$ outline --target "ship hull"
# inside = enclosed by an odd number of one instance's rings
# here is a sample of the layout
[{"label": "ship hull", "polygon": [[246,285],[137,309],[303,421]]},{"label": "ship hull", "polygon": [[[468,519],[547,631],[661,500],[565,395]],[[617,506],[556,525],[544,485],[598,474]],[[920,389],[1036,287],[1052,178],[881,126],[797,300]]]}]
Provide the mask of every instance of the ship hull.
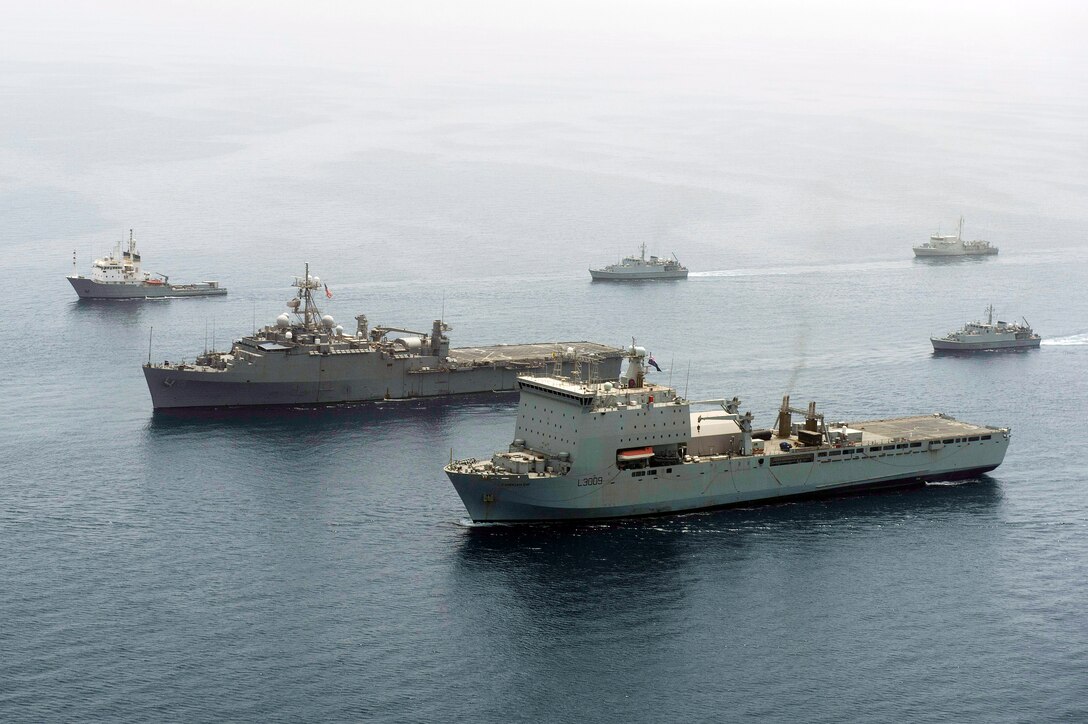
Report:
[{"label": "ship hull", "polygon": [[921,248],[915,247],[913,250],[916,257],[934,258],[935,257],[953,257],[976,256],[984,256],[997,255],[999,251],[995,248],[981,250],[948,250]]},{"label": "ship hull", "polygon": [[590,271],[591,276],[594,281],[629,281],[646,280],[669,279],[686,279],[688,276],[688,270],[666,271],[657,271],[653,270],[624,272],[616,272],[604,270],[591,270]]},{"label": "ship hull", "polygon": [[849,494],[873,489],[911,486],[936,481],[972,478],[999,467],[1009,444],[1007,437],[996,434],[989,440],[920,450],[902,455],[842,459],[814,459],[810,462],[772,467],[773,456],[742,456],[662,467],[652,477],[643,471],[608,469],[564,476],[466,473],[449,468],[445,470],[474,522],[532,522],[589,520],[667,514]]},{"label": "ship hull", "polygon": [[101,283],[88,278],[77,276],[67,277],[80,299],[107,299],[111,300],[211,296],[226,295],[228,289],[207,283],[201,284],[186,284],[182,285],[134,283]]},{"label": "ship hull", "polygon": [[[306,405],[323,405],[401,399],[427,398],[495,392],[511,392],[517,389],[517,376],[529,372],[542,372],[553,365],[537,359],[535,364],[521,361],[510,364],[492,364],[450,369],[440,368],[434,358],[393,358],[378,353],[344,354],[307,353],[295,355],[281,354],[256,364],[239,361],[234,367],[224,370],[174,365],[143,365],[144,374],[155,409]],[[606,377],[618,377],[621,358],[617,355],[599,361],[599,373]],[[564,362],[564,374],[570,374],[570,362]],[[459,351],[451,350],[451,357]]]},{"label": "ship hull", "polygon": [[1002,340],[983,342],[959,342],[942,339],[931,338],[931,342],[935,352],[940,353],[1001,351],[1024,349],[1036,349],[1040,347],[1041,339],[1013,340]]}]

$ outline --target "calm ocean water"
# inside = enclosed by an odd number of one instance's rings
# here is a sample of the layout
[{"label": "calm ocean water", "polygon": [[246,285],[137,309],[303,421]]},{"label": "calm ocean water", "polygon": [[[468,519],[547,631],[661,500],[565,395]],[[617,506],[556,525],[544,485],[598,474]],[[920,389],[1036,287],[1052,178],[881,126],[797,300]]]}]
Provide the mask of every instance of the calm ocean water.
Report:
[{"label": "calm ocean water", "polygon": [[[724,721],[749,716],[778,721],[1071,721],[1088,719],[1088,478],[1082,434],[1088,401],[1088,162],[1085,96],[1063,94],[1060,73],[1041,85],[1014,73],[988,89],[959,74],[943,85],[819,80],[827,57],[793,68],[801,78],[734,93],[731,86],[574,80],[398,79],[376,67],[358,71],[187,61],[29,59],[0,63],[0,227],[9,291],[0,359],[0,720]],[[667,370],[656,377],[694,398],[737,394],[766,426],[783,393],[843,420],[942,411],[976,423],[1012,426],[1013,442],[1003,466],[976,480],[880,495],[593,525],[473,529],[441,468],[450,455],[488,455],[513,437],[513,397],[187,415],[153,413],[139,366],[142,360],[190,358],[274,319],[306,261],[335,294],[323,307],[346,326],[361,311],[374,323],[423,328],[444,312],[454,345],[575,339],[646,345]],[[74,249],[80,273],[133,226],[148,268],[181,280],[220,279],[231,295],[218,299],[81,304],[65,281]],[[990,302],[1004,319],[1025,316],[1046,339],[1037,352],[934,358],[927,338],[979,317]],[[644,240],[655,254],[675,252],[694,272],[685,283],[591,285],[586,268],[633,252]],[[933,264],[912,260],[910,246],[963,216],[967,234],[1002,247],[998,258]]]}]

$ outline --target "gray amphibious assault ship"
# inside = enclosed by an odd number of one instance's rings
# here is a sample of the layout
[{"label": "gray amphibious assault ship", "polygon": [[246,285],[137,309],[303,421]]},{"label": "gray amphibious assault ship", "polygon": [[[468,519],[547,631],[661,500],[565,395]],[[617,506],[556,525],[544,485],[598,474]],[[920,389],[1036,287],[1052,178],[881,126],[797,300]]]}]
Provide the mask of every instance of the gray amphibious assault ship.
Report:
[{"label": "gray amphibious assault ship", "polygon": [[310,276],[308,264],[305,275],[294,280],[298,292],[288,303],[290,314],[280,314],[275,323],[234,342],[229,352],[205,352],[193,362],[149,362],[142,366],[155,409],[279,405],[307,405],[429,397],[516,390],[518,375],[538,373],[557,362],[567,374],[576,371],[580,363],[590,366],[592,375],[618,376],[624,350],[591,342],[553,342],[450,349],[446,333],[451,327],[437,319],[429,333],[379,326],[369,329],[366,315],[358,314],[355,333],[348,333],[328,315],[322,315],[314,300],[314,291],[324,288],[319,278]]}]

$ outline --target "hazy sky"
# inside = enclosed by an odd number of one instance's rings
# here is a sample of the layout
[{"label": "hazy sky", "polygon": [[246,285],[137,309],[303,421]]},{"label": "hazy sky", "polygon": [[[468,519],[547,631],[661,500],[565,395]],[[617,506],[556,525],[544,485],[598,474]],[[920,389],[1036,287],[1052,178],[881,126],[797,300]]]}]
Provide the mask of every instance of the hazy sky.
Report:
[{"label": "hazy sky", "polygon": [[688,76],[700,84],[729,73],[737,61],[755,67],[795,67],[807,57],[820,57],[821,72],[844,77],[893,68],[889,82],[923,82],[961,75],[969,84],[988,75],[1042,75],[1041,82],[1080,96],[1084,90],[1084,30],[1088,25],[1088,6],[1080,2],[825,1],[780,0],[771,2],[603,0],[554,0],[542,2],[412,0],[396,2],[261,1],[223,2],[214,0],[81,2],[6,3],[0,14],[0,52],[10,60],[134,61],[150,64],[183,61],[271,65],[334,67],[397,76],[565,79],[578,74],[599,74],[629,85]]}]

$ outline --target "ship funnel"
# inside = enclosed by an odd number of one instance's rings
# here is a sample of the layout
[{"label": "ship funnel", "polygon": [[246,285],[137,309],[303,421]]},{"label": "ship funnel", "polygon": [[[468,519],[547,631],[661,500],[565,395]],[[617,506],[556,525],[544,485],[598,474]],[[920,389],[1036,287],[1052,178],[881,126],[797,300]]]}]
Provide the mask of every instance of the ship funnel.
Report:
[{"label": "ship funnel", "polygon": [[620,387],[625,388],[631,388],[642,387],[645,379],[646,371],[645,362],[647,355],[645,348],[632,345],[626,348],[627,358],[626,368],[621,374],[619,381]]},{"label": "ship funnel", "polygon": [[815,400],[809,403],[805,421],[805,429],[809,431],[816,432],[818,431],[818,419],[816,413],[816,405]]},{"label": "ship funnel", "polygon": [[789,403],[789,397],[787,394],[783,399],[778,418],[778,437],[784,439],[789,437],[791,433],[791,413]]}]

